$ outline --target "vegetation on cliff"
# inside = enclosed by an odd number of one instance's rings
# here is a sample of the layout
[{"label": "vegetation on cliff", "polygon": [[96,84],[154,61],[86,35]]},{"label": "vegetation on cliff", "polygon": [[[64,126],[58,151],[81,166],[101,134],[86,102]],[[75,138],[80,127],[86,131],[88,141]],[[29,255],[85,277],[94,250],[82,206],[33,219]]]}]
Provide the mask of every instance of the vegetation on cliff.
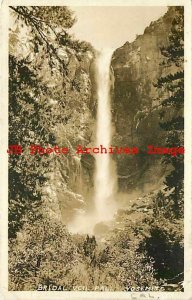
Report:
[{"label": "vegetation on cliff", "polygon": [[[163,130],[166,131],[166,135],[165,146],[170,147],[171,145],[180,146],[184,145],[184,118],[183,114],[184,110],[184,41],[184,7],[178,7],[176,10],[175,18],[173,19],[171,31],[169,38],[169,43],[168,47],[164,47],[160,50],[165,58],[164,63],[165,64],[175,65],[175,72],[172,72],[165,76],[159,77],[156,87],[162,90],[164,95],[167,95],[161,100],[161,104],[160,119],[161,117],[160,125]],[[171,164],[173,170],[165,177],[166,190],[170,192],[168,197],[169,201],[169,211],[175,218],[182,217],[184,208],[183,202],[184,185],[184,161],[183,156],[171,157],[165,156],[162,160],[164,164]]]},{"label": "vegetation on cliff", "polygon": [[[183,279],[184,257],[183,232],[184,202],[184,161],[183,156],[170,157],[165,155],[161,159],[162,164],[171,169],[164,178],[164,184],[153,200],[153,214],[154,218],[150,230],[150,237],[146,238],[143,244],[143,249],[147,250],[148,255],[154,258],[154,266],[157,271],[157,277],[166,279],[168,284],[181,283]],[[164,58],[163,63],[164,67],[171,71],[166,75],[161,76],[155,85],[156,88],[160,90],[163,95],[158,106],[158,110],[160,118],[160,125],[165,135],[165,147],[176,146],[183,146],[184,142],[184,118],[183,114],[184,106],[184,18],[184,11],[183,7],[176,7],[169,37],[169,43],[167,47],[162,47],[161,52]]]},{"label": "vegetation on cliff", "polygon": [[[73,182],[78,180],[74,173],[79,169],[81,162],[73,157],[73,149],[79,143],[85,146],[90,142],[91,106],[90,55],[93,51],[92,47],[84,42],[75,41],[66,31],[76,22],[73,13],[66,7],[56,7],[11,7],[15,24],[10,31],[9,88],[9,144],[21,144],[24,149],[31,144],[39,144],[44,147],[62,144],[70,148],[72,155],[61,159],[55,156],[43,155],[30,156],[24,151],[21,155],[9,157],[9,290],[45,290],[54,286],[62,286],[67,290],[81,290],[146,291],[163,289],[175,291],[182,291],[183,271],[183,162],[178,156],[164,156],[163,163],[170,171],[164,179],[164,184],[154,192],[149,193],[139,198],[127,208],[118,211],[110,228],[97,239],[93,236],[76,234],[70,234],[58,215],[62,209],[66,211],[66,203],[74,201],[83,202],[83,197],[72,190]],[[183,141],[183,118],[182,114],[183,102],[183,14],[182,8],[175,8],[175,17],[171,17],[171,30],[168,43],[163,47],[157,43],[158,56],[156,63],[177,67],[179,71],[160,77],[156,85],[157,95],[165,95],[158,104],[161,108],[155,109],[154,120],[160,112],[161,130],[166,138],[166,146],[181,145]],[[129,82],[128,88],[124,81],[121,87],[123,95],[122,104],[125,108],[129,99],[136,94],[138,96],[136,106],[133,97],[129,108],[133,110],[132,121],[130,134],[125,141],[137,141],[137,135],[143,124],[152,124],[145,104],[152,100],[147,98],[149,90],[154,92],[153,79],[147,78],[142,86],[139,81]],[[44,193],[47,184],[59,186],[63,201],[59,202],[57,197],[56,201],[59,208],[54,215],[50,208],[55,205],[53,192],[48,203]],[[126,164],[119,158],[125,177],[130,173],[130,168],[135,166],[135,159]],[[123,107],[119,110],[121,115],[119,138],[122,142],[123,120],[127,121],[128,117],[122,114]],[[93,168],[93,160],[83,158],[82,165]],[[156,139],[156,127],[150,130],[150,125],[148,129],[151,139]],[[144,104],[139,104],[139,97],[141,89],[145,95]],[[136,162],[141,176],[143,159]],[[49,175],[56,173],[56,180],[50,180]],[[138,47],[134,57],[137,59],[139,51]],[[137,108],[142,113],[138,117]],[[130,69],[125,69],[130,76]],[[158,27],[160,23],[151,25]],[[168,110],[172,113],[166,115]]]},{"label": "vegetation on cliff", "polygon": [[[19,156],[10,155],[9,160],[9,238],[15,237],[17,232],[23,226],[25,215],[31,210],[33,205],[41,204],[42,188],[47,179],[48,175],[55,166],[55,160],[54,156],[44,155],[31,156],[24,150],[32,144],[38,144],[42,146],[53,145],[63,142],[66,145],[71,147],[78,142],[77,135],[81,130],[82,139],[88,128],[88,120],[79,117],[89,113],[90,89],[90,84],[88,80],[88,66],[81,67],[81,61],[90,60],[88,53],[92,51],[92,47],[84,42],[79,42],[74,40],[67,34],[66,29],[72,26],[75,20],[71,11],[65,7],[11,7],[10,9],[15,23],[10,30],[9,89],[9,145],[19,144],[23,147],[24,153]],[[57,133],[59,127],[62,127],[64,137],[61,142]],[[78,103],[82,105],[78,109]],[[71,73],[73,68],[74,75]],[[69,126],[73,123],[75,126]],[[79,118],[79,122],[75,121]]]}]

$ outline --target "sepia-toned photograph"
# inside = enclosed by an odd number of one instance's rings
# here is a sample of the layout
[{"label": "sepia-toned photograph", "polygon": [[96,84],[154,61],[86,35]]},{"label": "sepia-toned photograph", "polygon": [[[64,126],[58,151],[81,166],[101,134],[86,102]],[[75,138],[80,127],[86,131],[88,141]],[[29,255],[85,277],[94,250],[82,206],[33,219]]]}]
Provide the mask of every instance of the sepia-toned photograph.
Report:
[{"label": "sepia-toned photograph", "polygon": [[41,5],[41,0],[38,5],[9,5],[8,10],[8,143],[6,151],[8,162],[8,291],[13,292],[56,292],[76,292],[81,300],[81,292],[97,292],[98,296],[110,292],[123,292],[127,295],[149,295],[155,293],[175,292],[182,299],[185,291],[184,270],[184,187],[185,125],[184,84],[185,12],[184,5],[145,6],[146,1],[141,5],[69,5],[63,1],[63,5]]}]

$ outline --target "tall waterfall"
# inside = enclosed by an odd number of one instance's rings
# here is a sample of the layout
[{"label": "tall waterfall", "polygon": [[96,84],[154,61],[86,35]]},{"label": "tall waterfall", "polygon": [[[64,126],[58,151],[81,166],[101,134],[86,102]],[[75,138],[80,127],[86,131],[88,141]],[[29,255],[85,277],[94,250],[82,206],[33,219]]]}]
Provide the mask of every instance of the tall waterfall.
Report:
[{"label": "tall waterfall", "polygon": [[[111,158],[110,154],[105,153],[94,154],[96,163],[95,167],[94,186],[94,194],[92,199],[94,206],[91,212],[85,210],[81,213],[77,213],[75,219],[67,226],[71,232],[86,233],[92,234],[97,223],[108,221],[112,219],[116,209],[114,196],[116,191],[117,181],[116,171],[114,162]],[[110,69],[112,50],[106,50],[99,53],[96,61],[97,73],[97,95],[98,101],[97,110],[96,137],[95,146],[98,147],[101,145],[107,149],[111,146],[112,131],[110,91],[111,84],[110,81]]]},{"label": "tall waterfall", "polygon": [[[101,145],[107,148],[111,147],[112,129],[111,112],[110,85],[110,67],[112,54],[113,50],[103,50],[98,56],[96,64],[97,66],[97,96],[98,100],[97,113],[96,138],[96,144],[97,146]],[[112,218],[115,211],[115,204],[114,195],[116,187],[116,175],[114,163],[111,158],[111,155],[108,153],[95,154],[96,166],[94,182],[94,200],[96,220],[100,221],[104,221],[108,220]]]}]

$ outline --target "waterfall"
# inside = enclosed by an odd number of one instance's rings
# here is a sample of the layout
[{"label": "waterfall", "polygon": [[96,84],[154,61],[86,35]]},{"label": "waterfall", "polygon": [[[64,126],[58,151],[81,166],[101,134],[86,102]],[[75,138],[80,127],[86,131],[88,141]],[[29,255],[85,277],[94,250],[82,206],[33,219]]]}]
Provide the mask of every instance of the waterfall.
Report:
[{"label": "waterfall", "polygon": [[[116,210],[115,197],[117,182],[116,170],[114,162],[109,153],[100,153],[94,154],[95,160],[94,193],[92,200],[94,205],[92,212],[86,211],[79,212],[68,226],[69,230],[73,233],[87,233],[92,234],[94,233],[95,225],[101,222],[108,221],[112,219]],[[98,147],[101,145],[107,149],[111,146],[112,130],[110,89],[111,85],[110,78],[110,69],[111,59],[113,51],[111,50],[106,50],[99,53],[96,61],[97,75],[97,96],[98,102],[97,109],[96,132],[96,137],[95,146]]]},{"label": "waterfall", "polygon": [[[96,138],[96,146],[102,145],[107,149],[111,146],[112,130],[110,88],[111,85],[110,80],[110,69],[111,59],[113,51],[111,50],[105,50],[99,53],[96,63],[97,69],[97,96],[98,100],[97,113]],[[94,183],[94,200],[96,220],[100,221],[104,221],[112,219],[115,211],[115,201],[114,196],[116,188],[116,184],[117,180],[114,163],[111,158],[111,155],[108,153],[101,153],[95,155],[96,165]]]}]

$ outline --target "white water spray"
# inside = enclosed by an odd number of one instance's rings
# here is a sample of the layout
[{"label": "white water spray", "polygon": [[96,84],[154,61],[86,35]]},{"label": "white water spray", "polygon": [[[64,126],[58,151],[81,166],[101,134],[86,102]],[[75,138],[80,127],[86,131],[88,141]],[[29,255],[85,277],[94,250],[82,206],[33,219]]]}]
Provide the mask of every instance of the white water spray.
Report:
[{"label": "white water spray", "polygon": [[[112,131],[111,110],[110,87],[111,86],[110,79],[110,69],[111,59],[113,51],[111,50],[106,50],[99,53],[97,60],[97,89],[98,99],[97,116],[96,139],[96,144],[97,146],[101,145],[108,149],[111,145]],[[96,163],[96,168],[94,181],[94,185],[95,193],[94,198],[96,221],[104,221],[112,219],[115,211],[115,203],[114,196],[116,188],[116,182],[117,182],[115,169],[114,164],[109,153],[101,153],[95,155]]]},{"label": "white water spray", "polygon": [[[117,180],[115,164],[107,150],[107,153],[100,153],[94,155],[96,163],[95,165],[94,188],[94,196],[93,194],[94,207],[92,213],[87,211],[83,211],[77,214],[74,220],[67,226],[72,233],[78,232],[79,233],[86,233],[93,234],[95,226],[98,223],[108,221],[112,219],[116,210],[115,200],[114,197],[116,192]],[[111,85],[110,78],[110,69],[111,59],[113,51],[111,50],[105,50],[99,53],[96,61],[97,73],[97,93],[98,103],[97,110],[96,141],[95,146],[98,147],[101,145],[107,149],[111,146],[112,131],[111,108],[110,89]]]}]

